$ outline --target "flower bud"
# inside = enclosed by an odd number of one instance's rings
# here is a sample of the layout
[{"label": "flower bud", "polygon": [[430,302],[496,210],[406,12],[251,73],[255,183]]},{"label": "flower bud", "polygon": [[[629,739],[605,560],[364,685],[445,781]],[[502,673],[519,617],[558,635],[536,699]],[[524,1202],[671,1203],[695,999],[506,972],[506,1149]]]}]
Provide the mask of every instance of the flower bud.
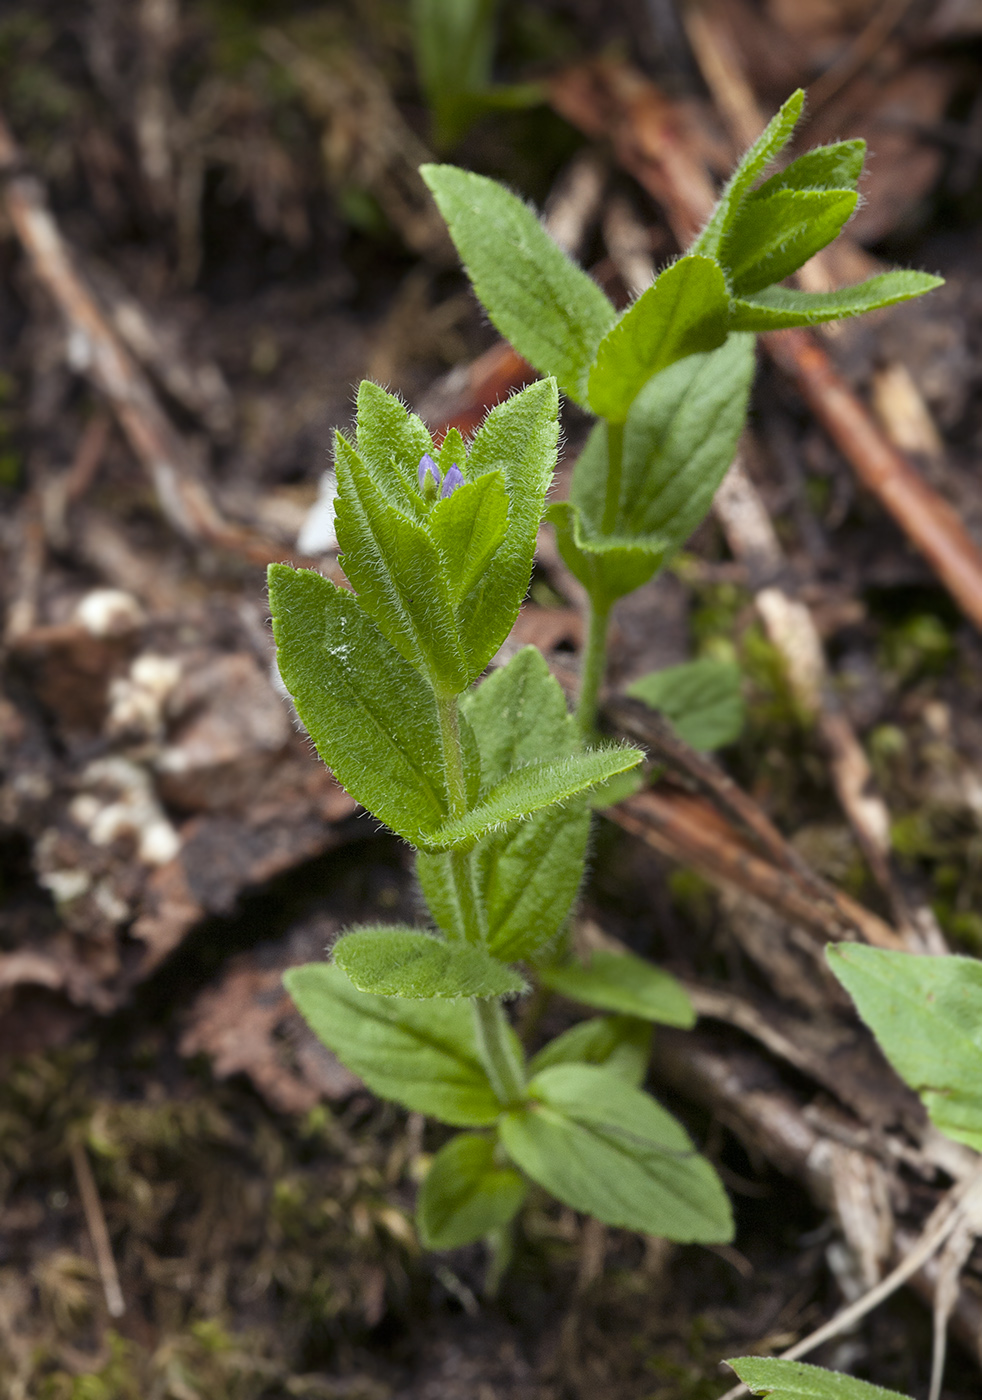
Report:
[{"label": "flower bud", "polygon": [[458,487],[464,483],[464,478],[456,464],[453,464],[446,473],[440,494],[442,499],[451,495]]},{"label": "flower bud", "polygon": [[440,490],[441,480],[440,474],[435,462],[429,453],[424,453],[419,463],[418,474],[420,492],[427,501],[435,500]]}]

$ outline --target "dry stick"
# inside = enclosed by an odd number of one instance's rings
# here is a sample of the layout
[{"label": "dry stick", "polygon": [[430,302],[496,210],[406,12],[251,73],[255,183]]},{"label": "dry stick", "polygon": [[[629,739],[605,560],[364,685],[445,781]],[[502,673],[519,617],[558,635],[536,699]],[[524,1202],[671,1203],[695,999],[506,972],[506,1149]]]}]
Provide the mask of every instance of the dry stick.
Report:
[{"label": "dry stick", "polygon": [[[859,477],[888,510],[917,549],[925,556],[968,617],[982,629],[982,556],[951,506],[920,477],[908,461],[896,450],[837,371],[814,334],[801,330],[787,330],[762,336],[767,352],[791,377]],[[693,144],[678,111],[652,84],[626,66],[606,59],[565,70],[550,83],[551,100],[557,111],[593,138],[610,141],[618,160],[664,208],[680,244],[686,247],[709,213],[716,194],[692,149]]]},{"label": "dry stick", "polygon": [[125,1304],[112,1250],[111,1242],[95,1180],[83,1144],[77,1140],[70,1143],[70,1154],[89,1233],[103,1286],[108,1311],[112,1318],[121,1317],[125,1311]]},{"label": "dry stick", "polygon": [[[959,1226],[968,1222],[970,1214],[977,1209],[982,1195],[982,1168],[974,1176],[953,1186],[931,1214],[918,1240],[889,1275],[822,1326],[782,1353],[778,1359],[795,1360],[813,1351],[822,1344],[852,1327],[917,1273],[937,1252]],[[725,1393],[719,1400],[734,1400],[748,1392],[748,1387],[741,1383]]]},{"label": "dry stick", "polygon": [[[774,1086],[774,1075],[760,1055],[744,1050],[723,1049],[707,1041],[700,1033],[661,1032],[657,1075],[680,1092],[709,1108],[750,1150],[763,1153],[782,1172],[802,1182],[817,1199],[829,1205],[835,1202],[834,1173],[834,1140],[817,1128],[786,1088]],[[982,1328],[982,1304],[974,1293],[962,1288],[952,1315],[953,1330],[972,1353],[977,1354]],[[906,1279],[929,1304],[935,1303],[939,1275],[936,1262],[930,1255]],[[978,1184],[977,1157],[965,1151],[965,1162],[946,1163],[946,1171],[953,1165],[963,1172],[958,1185]],[[894,1231],[894,1255],[901,1264],[924,1237],[910,1239],[906,1231]],[[884,1186],[889,1190],[890,1173],[873,1157],[865,1153],[872,1171],[882,1174]],[[930,1142],[922,1144],[926,1153]]]},{"label": "dry stick", "polygon": [[9,217],[40,281],[45,285],[63,315],[70,332],[69,353],[73,363],[108,400],[132,448],[149,473],[163,514],[174,528],[189,541],[227,548],[259,564],[282,558],[284,548],[225,522],[196,474],[190,451],[163,411],[147,379],[120,342],[74,264],[68,248],[52,216],[40,181],[28,169],[4,118],[0,114],[0,173]]},{"label": "dry stick", "polygon": [[933,1311],[933,1334],[932,1365],[929,1400],[940,1400],[945,1364],[948,1324],[957,1301],[961,1274],[975,1246],[979,1229],[978,1222],[963,1218],[948,1240],[937,1260],[938,1270]]}]

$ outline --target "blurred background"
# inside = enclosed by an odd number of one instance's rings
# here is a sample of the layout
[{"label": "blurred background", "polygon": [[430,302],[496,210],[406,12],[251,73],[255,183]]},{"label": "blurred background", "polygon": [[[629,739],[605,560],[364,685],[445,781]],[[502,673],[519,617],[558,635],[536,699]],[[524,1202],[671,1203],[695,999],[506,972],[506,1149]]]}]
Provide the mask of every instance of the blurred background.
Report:
[{"label": "blurred background", "polygon": [[[473,297],[416,167],[443,158],[502,180],[543,209],[550,230],[623,306],[683,247],[735,158],[797,85],[809,91],[796,148],[861,135],[871,150],[859,211],[836,246],[804,270],[809,288],[843,286],[897,263],[943,274],[947,286],[919,302],[761,353],[750,434],[726,499],[667,573],[620,605],[611,646],[614,683],[699,655],[739,662],[746,719],[722,762],[821,877],[923,950],[982,951],[982,554],[982,282],[982,4],[977,0],[702,0],[3,0],[0,4],[0,539],[3,633],[0,691],[0,1400],[277,1400],[281,1397],[700,1400],[727,1388],[719,1357],[791,1343],[884,1267],[897,1220],[927,1213],[933,1182],[898,1179],[858,1226],[832,1184],[734,1106],[749,1082],[827,1139],[832,1107],[853,1133],[885,1130],[886,1115],[831,1069],[848,1017],[816,972],[800,908],[763,875],[732,878],[741,849],[677,776],[658,782],[658,831],[600,823],[580,936],[617,940],[706,985],[704,1063],[749,1065],[737,1088],[693,1071],[682,1042],[667,1037],[653,1080],[721,1167],[741,1219],[736,1247],[711,1252],[640,1240],[534,1201],[499,1302],[482,1302],[480,1250],[424,1257],[412,1229],[413,1192],[442,1131],[375,1101],[304,1029],[279,984],[284,967],[321,955],[340,927],[365,918],[419,918],[408,851],[361,816],[297,733],[273,674],[262,566],[280,558],[339,575],[331,525],[331,431],[350,422],[355,384],[366,375],[402,395],[436,430],[469,426],[532,371],[498,340]],[[818,1358],[920,1395],[930,1368],[930,1314],[906,1295]],[[545,532],[516,636],[569,670],[582,639],[577,590]],[[979,1324],[982,1276],[967,1270],[959,1303],[960,1336]],[[588,420],[566,406],[560,494]],[[969,1354],[952,1357],[945,1395],[978,1393]],[[573,1007],[555,1005],[549,1030],[572,1023]]]}]

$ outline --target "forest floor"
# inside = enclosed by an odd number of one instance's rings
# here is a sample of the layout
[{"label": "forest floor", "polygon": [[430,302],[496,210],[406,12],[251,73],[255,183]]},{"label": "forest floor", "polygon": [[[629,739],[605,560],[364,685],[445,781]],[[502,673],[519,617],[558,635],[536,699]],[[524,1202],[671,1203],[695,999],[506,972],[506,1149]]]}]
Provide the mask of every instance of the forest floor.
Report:
[{"label": "forest floor", "polygon": [[[737,1210],[734,1246],[685,1248],[606,1229],[533,1196],[498,1297],[485,1299],[482,1249],[426,1255],[413,1232],[414,1190],[444,1130],[377,1101],[307,1033],[280,986],[284,968],[320,955],[340,928],[367,919],[420,916],[409,850],[359,814],[295,730],[273,681],[262,564],[275,558],[337,567],[313,515],[335,428],[350,422],[354,385],[366,375],[401,393],[436,429],[477,416],[529,372],[500,346],[473,298],[415,168],[434,151],[429,113],[414,68],[410,6],[393,0],[8,0],[0,9],[0,1007],[0,1400],[712,1400],[731,1384],[722,1357],[786,1348],[863,1290],[913,1239],[949,1179],[927,1147],[923,1120],[821,971],[821,942],[867,929],[914,950],[982,955],[982,555],[955,577],[950,561],[982,542],[982,16],[969,4],[716,0],[692,11],[667,0],[502,0],[496,74],[541,85],[537,105],[484,112],[442,156],[501,179],[537,203],[621,303],[677,251],[685,192],[664,173],[669,138],[701,178],[721,179],[758,120],[801,83],[811,94],[803,144],[862,134],[873,152],[861,208],[824,276],[847,283],[895,262],[943,274],[946,287],[926,299],[818,338],[894,467],[900,451],[929,489],[906,514],[781,352],[761,352],[742,476],[669,570],[620,606],[611,641],[611,687],[699,654],[740,662],[747,723],[718,762],[784,836],[757,848],[691,755],[663,752],[648,804],[599,818],[579,921],[581,940],[616,939],[686,980],[704,1017],[696,1034],[658,1036],[650,1081],[717,1165]],[[932,1339],[929,1275],[812,1358],[918,1397],[926,1394]],[[545,533],[517,633],[569,676],[583,635],[575,587]],[[978,1395],[982,1265],[978,1250],[962,1276],[943,1397]],[[588,425],[567,407],[559,495]],[[556,999],[537,1034],[573,1023],[575,1008]],[[821,882],[795,887],[782,838]],[[818,650],[821,677],[795,671],[800,638]]]}]

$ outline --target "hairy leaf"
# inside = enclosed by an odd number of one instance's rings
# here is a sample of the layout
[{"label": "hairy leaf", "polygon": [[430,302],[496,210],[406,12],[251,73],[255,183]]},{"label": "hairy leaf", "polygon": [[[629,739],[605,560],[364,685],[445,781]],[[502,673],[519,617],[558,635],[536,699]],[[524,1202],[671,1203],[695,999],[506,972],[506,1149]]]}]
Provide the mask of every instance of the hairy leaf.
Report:
[{"label": "hairy leaf", "polygon": [[734,743],[742,731],[745,717],[745,707],[741,691],[741,673],[738,665],[709,658],[699,659],[650,673],[631,684],[627,689],[628,695],[663,713],[684,741],[697,750],[707,751]]},{"label": "hairy leaf", "polygon": [[653,375],[691,353],[712,351],[726,340],[729,297],[722,270],[715,259],[688,255],[667,268],[635,302],[601,341],[589,379],[589,406],[595,414],[615,423],[622,423],[639,391]]},{"label": "hairy leaf", "polygon": [[448,584],[439,551],[424,526],[387,503],[351,446],[339,434],[335,461],[338,485],[335,528],[341,552],[340,561],[366,612],[401,655],[443,688],[459,693],[471,680],[457,631]]},{"label": "hairy leaf", "polygon": [[408,841],[419,845],[421,832],[439,826],[448,811],[439,725],[433,693],[421,676],[385,639],[351,593],[341,589],[316,572],[272,564],[269,571],[269,594],[280,674],[319,753],[351,796]]},{"label": "hairy leaf", "polygon": [[287,970],[283,981],[305,1020],[318,1038],[379,1097],[400,1103],[412,1111],[428,1114],[455,1127],[484,1126],[495,1122],[502,1109],[480,1064],[474,1037],[471,1009],[466,1002],[434,1001],[423,1003],[357,991],[340,967],[329,963],[313,963]]},{"label": "hairy leaf", "polygon": [[399,399],[370,381],[364,379],[359,386],[357,397],[357,427],[356,448],[359,457],[386,501],[407,514],[424,514],[418,490],[418,466],[422,456],[435,451],[431,436],[420,418],[409,412]]},{"label": "hairy leaf", "polygon": [[600,1009],[688,1029],[695,1024],[695,1014],[688,996],[679,983],[667,973],[633,954],[594,950],[587,965],[572,963],[540,970],[540,977],[545,985],[569,998]]},{"label": "hairy leaf", "polygon": [[432,850],[441,850],[479,838],[518,819],[582,793],[609,777],[632,768],[644,758],[642,752],[627,745],[609,745],[559,759],[532,762],[512,772],[488,792],[466,814],[445,820],[440,826],[423,834],[419,845]]},{"label": "hairy leaf", "polygon": [[537,534],[555,463],[558,440],[558,395],[554,379],[538,381],[491,410],[472,442],[466,469],[472,481],[494,471],[502,474],[510,503],[505,537],[458,608],[458,622],[471,680],[481,673],[510,632],[529,586]]},{"label": "hairy leaf", "polygon": [[506,534],[508,511],[508,500],[502,474],[496,471],[466,482],[446,498],[435,502],[428,519],[429,532],[437,548],[449,584],[450,600],[455,608],[481,577]]},{"label": "hairy leaf", "polygon": [[434,196],[476,292],[497,330],[541,373],[554,376],[565,394],[583,404],[586,376],[600,342],[615,320],[615,310],[603,292],[556,244],[527,205],[494,180],[448,165],[425,165],[419,170]]},{"label": "hairy leaf", "polygon": [[457,942],[449,944],[417,929],[398,926],[373,926],[359,929],[340,937],[333,950],[333,958],[358,990],[386,996],[400,996],[413,999],[491,997],[513,994],[526,990],[524,978],[482,948]]},{"label": "hairy leaf", "polygon": [[852,189],[827,191],[784,189],[763,198],[751,196],[733,221],[721,246],[719,256],[727,272],[731,288],[737,296],[745,297],[783,279],[799,268],[815,253],[833,241],[854,210],[858,197]]},{"label": "hairy leaf", "polygon": [[546,517],[556,528],[557,544],[563,559],[574,575],[588,589],[595,604],[608,604],[642,586],[658,571],[670,551],[668,543],[657,538],[631,538],[626,536],[593,534],[586,529],[580,509],[572,502],[555,502],[548,508]]},{"label": "hairy leaf", "polygon": [[912,299],[942,285],[943,279],[923,272],[900,270],[879,275],[859,284],[826,293],[809,293],[781,287],[770,287],[746,299],[735,299],[731,305],[731,326],[733,330],[759,333],[797,326],[806,326],[844,319]]},{"label": "hairy leaf", "polygon": [[422,1184],[417,1205],[417,1222],[422,1242],[429,1249],[452,1249],[477,1241],[509,1223],[521,1207],[527,1193],[527,1184],[515,1169],[495,1163],[495,1142],[491,1138],[474,1134],[459,1134],[443,1146],[437,1154]]},{"label": "hairy leaf", "polygon": [[727,184],[705,228],[690,249],[690,253],[718,257],[721,242],[752,186],[790,140],[801,114],[804,102],[804,90],[798,89],[787,100],[759,137],[745,154]]},{"label": "hairy leaf", "polygon": [[842,942],[826,952],[833,971],[855,1001],[860,1014],[873,1031],[886,1057],[904,1080],[918,1092],[933,1122],[945,1134],[982,1152],[982,962],[970,957],[913,955]]},{"label": "hairy leaf", "polygon": [[753,1357],[732,1358],[726,1362],[754,1394],[771,1397],[775,1400],[907,1400],[901,1394],[850,1376],[805,1363],[777,1358]]},{"label": "hairy leaf", "polygon": [[[584,802],[574,799],[564,806],[546,809],[504,830],[484,837],[474,849],[472,860],[477,892],[487,912],[489,949],[495,956],[508,960],[525,958],[551,941],[564,923],[578,891],[589,832],[589,814]],[[526,647],[463,699],[462,712],[473,728],[486,783],[495,784],[514,767],[538,757],[557,758],[580,751],[582,743],[559,686],[536,647]],[[435,922],[448,932],[463,937],[463,926],[446,855],[419,854],[416,869]]]},{"label": "hairy leaf", "polygon": [[639,1088],[644,1082],[650,1057],[654,1029],[649,1021],[627,1016],[598,1016],[579,1023],[551,1041],[538,1052],[529,1063],[529,1073],[536,1076],[543,1070],[557,1064],[577,1063],[601,1066]]},{"label": "hairy leaf", "polygon": [[796,159],[784,170],[773,175],[753,192],[751,199],[765,199],[772,194],[785,189],[831,190],[836,189],[855,189],[862,171],[867,144],[861,139],[851,139],[813,148]]},{"label": "hairy leaf", "polygon": [[507,1152],[525,1173],[566,1204],[610,1224],[686,1242],[723,1242],[732,1238],[733,1228],[729,1202],[711,1165],[695,1151],[684,1129],[651,1098],[608,1070],[590,1065],[560,1064],[541,1071],[529,1085],[530,1106],[504,1113],[498,1129]]}]

